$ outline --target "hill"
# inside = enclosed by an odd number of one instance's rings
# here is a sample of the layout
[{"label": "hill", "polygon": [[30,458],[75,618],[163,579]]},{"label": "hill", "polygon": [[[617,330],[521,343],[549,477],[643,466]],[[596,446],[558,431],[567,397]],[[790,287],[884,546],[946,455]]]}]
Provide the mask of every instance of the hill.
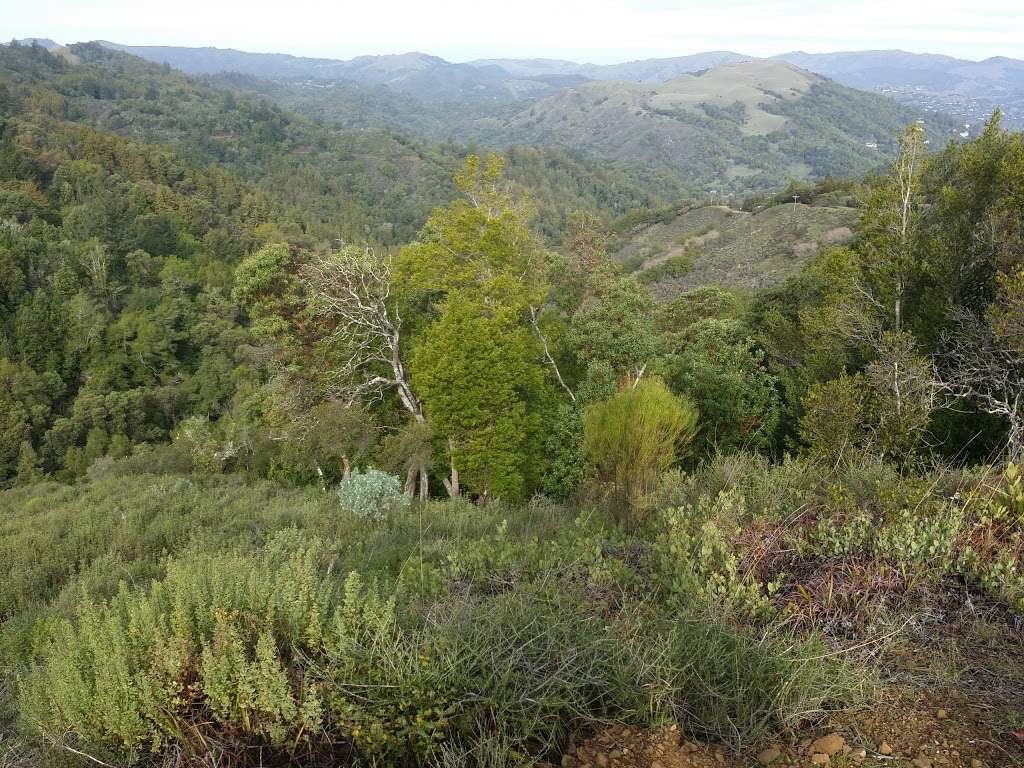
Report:
[{"label": "hill", "polygon": [[778,58],[824,75],[851,87],[880,91],[917,108],[945,112],[975,125],[987,119],[996,108],[1001,108],[1008,122],[1019,125],[1024,124],[1024,61],[997,56],[979,62],[932,54],[918,54],[895,50],[891,51],[862,51],[814,54],[795,52],[781,54]]},{"label": "hill", "polygon": [[418,52],[391,55],[361,56],[348,60],[300,57],[276,53],[253,53],[231,49],[166,46],[134,46],[102,41],[100,45],[161,64],[165,63],[188,74],[203,75],[234,72],[262,78],[325,81],[343,80],[367,86],[383,86],[395,91],[433,102],[469,102],[482,104],[507,102],[523,98],[533,98],[552,90],[559,84],[550,82],[548,75],[557,73],[542,73],[535,77],[510,73],[497,66],[475,66],[450,62],[438,57]]},{"label": "hill", "polygon": [[[657,86],[606,80],[556,92],[519,112],[489,134],[489,140],[575,147],[602,156],[617,164],[664,168],[674,173],[692,192],[738,192],[772,187],[784,179],[858,175],[877,169],[894,151],[896,138],[903,127],[918,116],[888,99],[848,88],[780,61],[749,61],[723,65],[699,74],[684,75]],[[953,124],[936,116],[928,125],[941,137],[952,134]]]},{"label": "hill", "polygon": [[[165,145],[199,165],[220,163],[256,185],[264,197],[277,201],[290,212],[277,218],[289,221],[299,235],[311,240],[335,239],[391,245],[407,241],[417,232],[433,208],[452,199],[455,191],[450,179],[468,149],[455,144],[434,145],[381,125],[351,127],[321,124],[272,103],[258,92],[226,91],[139,58],[93,43],[71,45],[63,56],[52,55],[39,46],[0,46],[0,85],[11,104],[4,113],[40,110],[53,116],[143,142]],[[538,228],[553,239],[560,239],[569,213],[579,208],[610,220],[634,208],[664,203],[642,187],[636,179],[555,148],[509,152],[509,178],[527,189],[540,208]]]},{"label": "hill", "polygon": [[542,59],[484,59],[467,62],[473,66],[482,67],[497,66],[514,76],[543,77],[553,75],[576,76],[594,80],[623,80],[633,82],[659,83],[681,75],[754,58],[743,54],[727,51],[714,51],[676,57],[639,60],[607,65],[581,64],[564,60]]},{"label": "hill", "polygon": [[636,225],[619,234],[613,245],[613,255],[650,287],[655,296],[664,299],[699,286],[714,285],[730,289],[755,290],[773,287],[796,275],[820,247],[846,242],[851,238],[860,216],[860,210],[851,207],[790,204],[772,206],[754,213],[717,205],[679,208],[673,215],[660,216],[654,221]]}]

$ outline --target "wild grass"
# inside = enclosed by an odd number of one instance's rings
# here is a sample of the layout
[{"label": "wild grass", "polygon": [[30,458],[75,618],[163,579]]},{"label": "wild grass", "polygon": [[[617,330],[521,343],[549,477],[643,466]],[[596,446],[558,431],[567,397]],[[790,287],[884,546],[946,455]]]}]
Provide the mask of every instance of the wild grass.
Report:
[{"label": "wild grass", "polygon": [[498,754],[555,754],[570,733],[610,722],[644,724],[677,721],[692,733],[742,746],[857,694],[855,680],[818,642],[762,627],[738,628],[715,612],[674,600],[654,577],[655,562],[644,532],[625,534],[601,510],[569,509],[540,500],[521,507],[433,501],[373,522],[343,512],[331,493],[290,490],[236,479],[149,475],[100,478],[73,488],[46,484],[1,495],[13,510],[0,529],[6,582],[16,587],[4,597],[8,617],[0,634],[9,683],[17,681],[20,733],[47,754],[32,761],[56,765],[75,757],[65,746],[121,766],[202,755],[207,764],[250,766],[259,758],[312,765],[366,758],[448,764],[462,754],[495,766]]}]

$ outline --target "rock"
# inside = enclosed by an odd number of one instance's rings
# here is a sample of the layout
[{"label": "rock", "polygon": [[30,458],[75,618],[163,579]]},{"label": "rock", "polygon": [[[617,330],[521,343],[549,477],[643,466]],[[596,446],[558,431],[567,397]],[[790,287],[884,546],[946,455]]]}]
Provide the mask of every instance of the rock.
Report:
[{"label": "rock", "polygon": [[892,755],[892,747],[886,741],[882,741],[878,748],[878,752],[883,755]]},{"label": "rock", "polygon": [[757,761],[762,765],[766,766],[770,765],[778,759],[781,755],[781,749],[777,746],[772,746],[760,752],[757,756]]},{"label": "rock", "polygon": [[598,768],[606,768],[609,764],[609,759],[607,755],[603,752],[597,754],[595,758],[595,762]]},{"label": "rock", "polygon": [[840,735],[836,733],[832,733],[816,740],[810,746],[811,753],[822,753],[831,756],[842,751],[845,745],[845,739]]},{"label": "rock", "polygon": [[652,762],[651,761],[650,768],[664,768],[664,764],[657,760],[656,760]]},{"label": "rock", "polygon": [[920,755],[912,761],[912,765],[916,768],[932,768],[932,761],[927,757],[923,755]]},{"label": "rock", "polygon": [[940,720],[945,720],[948,716],[946,710],[942,708],[938,709],[936,716]]},{"label": "rock", "polygon": [[576,768],[577,762],[575,758],[569,755],[563,755],[561,761],[562,768]]},{"label": "rock", "polygon": [[829,755],[825,753],[820,752],[816,752],[811,755],[810,759],[812,764],[817,765],[828,765],[830,761]]},{"label": "rock", "polygon": [[698,745],[690,741],[686,741],[684,744],[684,750],[688,753],[693,753],[698,751],[699,749]]},{"label": "rock", "polygon": [[610,755],[609,755],[611,759],[619,759],[623,756],[621,751],[616,749],[611,751]]},{"label": "rock", "polygon": [[862,748],[852,752],[852,758],[855,762],[859,763],[865,760],[867,756],[866,750]]},{"label": "rock", "polygon": [[984,765],[982,761],[974,757],[970,762],[971,768],[984,768]]}]

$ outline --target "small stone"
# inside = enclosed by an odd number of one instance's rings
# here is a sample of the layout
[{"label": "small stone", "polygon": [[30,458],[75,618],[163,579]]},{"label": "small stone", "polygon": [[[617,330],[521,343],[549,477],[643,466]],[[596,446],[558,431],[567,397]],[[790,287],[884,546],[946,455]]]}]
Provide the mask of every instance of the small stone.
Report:
[{"label": "small stone", "polygon": [[617,749],[611,751],[609,755],[611,759],[620,759],[623,753]]},{"label": "small stone", "polygon": [[892,755],[892,748],[887,741],[882,741],[878,748],[878,752],[883,755]]},{"label": "small stone", "polygon": [[940,720],[945,720],[948,716],[946,710],[942,708],[938,709],[936,716]]},{"label": "small stone", "polygon": [[818,739],[811,744],[810,749],[812,753],[822,753],[831,756],[842,751],[845,745],[845,739],[840,735],[836,733],[832,733]]},{"label": "small stone", "polygon": [[678,730],[678,728],[677,724],[673,724],[669,727],[668,731],[674,732]]},{"label": "small stone", "polygon": [[971,768],[984,768],[984,765],[982,761],[974,757],[970,762]]},{"label": "small stone", "polygon": [[772,746],[760,752],[757,756],[757,761],[762,765],[766,766],[770,765],[778,759],[781,755],[781,750],[776,746]]},{"label": "small stone", "polygon": [[825,765],[829,764],[830,760],[829,755],[821,752],[816,752],[811,755],[810,759],[812,764],[817,765]]},{"label": "small stone", "polygon": [[920,755],[912,761],[912,765],[916,768],[932,768],[932,761],[927,757],[923,755]]},{"label": "small stone", "polygon": [[699,749],[698,745],[690,741],[686,741],[684,745],[684,750],[689,753],[693,753],[698,751]]},{"label": "small stone", "polygon": [[561,761],[562,768],[576,768],[577,762],[575,758],[569,755],[563,755]]},{"label": "small stone", "polygon": [[664,764],[657,760],[656,760],[652,762],[651,761],[650,768],[664,768]]},{"label": "small stone", "polygon": [[606,768],[609,764],[609,759],[607,755],[603,752],[597,754],[595,758],[595,762],[598,768]]}]

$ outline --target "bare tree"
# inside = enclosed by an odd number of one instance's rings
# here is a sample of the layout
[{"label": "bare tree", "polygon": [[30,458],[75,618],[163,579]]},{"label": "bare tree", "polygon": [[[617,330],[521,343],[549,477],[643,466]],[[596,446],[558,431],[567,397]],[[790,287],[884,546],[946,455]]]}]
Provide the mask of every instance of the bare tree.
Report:
[{"label": "bare tree", "polygon": [[[333,394],[349,403],[382,398],[386,391],[395,390],[402,404],[418,424],[426,422],[421,403],[412,389],[401,355],[401,318],[397,310],[390,307],[392,275],[390,261],[368,249],[346,247],[317,257],[303,268],[301,278],[310,297],[315,316],[334,329],[326,339],[342,352],[340,362],[330,373],[329,382]],[[427,466],[419,467],[421,496],[426,494]],[[416,486],[410,479],[406,489]]]},{"label": "bare tree", "polygon": [[945,334],[943,339],[947,366],[945,381],[951,392],[960,397],[973,399],[984,412],[1004,418],[1008,427],[1007,450],[1010,461],[1017,461],[1024,457],[1024,356],[1021,349],[1001,334],[995,333],[991,325],[983,319],[964,309],[956,309],[953,314],[953,330]]},{"label": "bare tree", "polygon": [[364,399],[379,399],[387,389],[395,389],[404,407],[419,422],[424,421],[421,404],[412,391],[400,353],[401,317],[389,308],[391,289],[391,269],[389,260],[378,256],[373,251],[347,247],[317,257],[303,268],[301,276],[311,299],[315,315],[334,326],[327,340],[343,350],[343,359],[331,373],[330,382],[335,394],[351,402]]}]

